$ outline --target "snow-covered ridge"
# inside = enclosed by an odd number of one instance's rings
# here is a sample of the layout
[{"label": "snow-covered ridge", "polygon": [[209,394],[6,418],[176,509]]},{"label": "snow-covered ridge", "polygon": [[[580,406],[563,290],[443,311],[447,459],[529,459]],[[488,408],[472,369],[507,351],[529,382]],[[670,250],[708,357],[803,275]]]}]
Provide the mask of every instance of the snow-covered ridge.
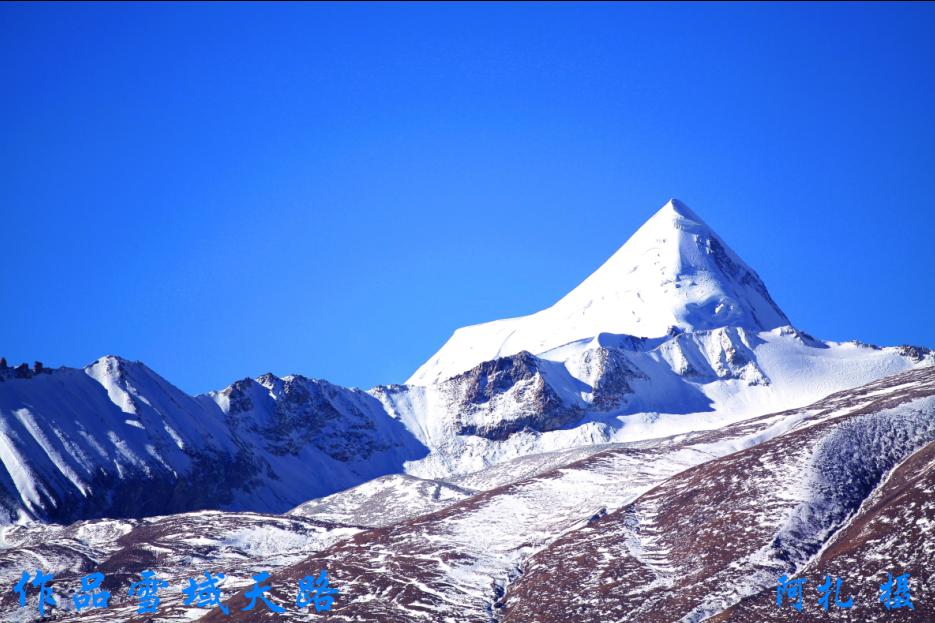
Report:
[{"label": "snow-covered ridge", "polygon": [[832,393],[935,362],[935,354],[916,347],[877,347],[854,342],[841,343],[820,341],[787,325],[758,333],[742,327],[724,327],[686,332],[650,339],[604,333],[535,355],[525,352],[483,363],[466,372],[428,386],[389,386],[370,390],[392,415],[404,423],[432,452],[424,459],[407,464],[408,473],[425,478],[448,478],[482,469],[524,455],[568,449],[586,445],[640,440],[713,428],[766,413],[803,406]]},{"label": "snow-covered ridge", "polygon": [[282,512],[306,500],[334,492],[385,474],[400,472],[405,461],[421,457],[427,451],[367,393],[301,377],[246,379],[210,395],[190,397],[141,363],[108,356],[82,369],[61,368],[37,374],[0,376],[0,524],[30,519],[66,521],[99,516],[135,517],[205,508]]}]

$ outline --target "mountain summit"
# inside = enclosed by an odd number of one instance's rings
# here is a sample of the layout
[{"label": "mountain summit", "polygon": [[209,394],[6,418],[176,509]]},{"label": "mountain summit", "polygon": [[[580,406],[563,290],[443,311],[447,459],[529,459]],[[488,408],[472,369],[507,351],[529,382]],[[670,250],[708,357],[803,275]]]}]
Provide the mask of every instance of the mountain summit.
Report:
[{"label": "mountain summit", "polygon": [[671,199],[636,231],[634,235],[599,268],[579,285],[551,307],[527,316],[494,321],[458,329],[441,349],[409,378],[408,384],[425,385],[451,377],[485,361],[526,351],[538,354],[574,341],[594,337],[602,333],[626,334],[643,337],[662,337],[674,327],[688,331],[734,326],[759,332],[790,324],[787,317],[772,299],[759,276],[740,259],[706,223],[679,200]]}]

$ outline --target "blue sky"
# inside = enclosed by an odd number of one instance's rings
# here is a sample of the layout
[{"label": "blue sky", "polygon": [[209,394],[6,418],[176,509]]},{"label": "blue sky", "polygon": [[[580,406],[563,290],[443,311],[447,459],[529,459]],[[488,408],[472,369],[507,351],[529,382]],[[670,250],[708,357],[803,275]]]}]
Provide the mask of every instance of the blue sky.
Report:
[{"label": "blue sky", "polygon": [[689,204],[759,273],[794,324],[822,338],[935,346],[932,199],[935,194],[935,5],[730,5],[0,5],[0,241],[6,261],[0,280],[0,353],[10,359],[78,366],[111,352],[143,361],[184,389],[196,393],[264,372],[299,373],[363,387],[404,380],[461,325],[532,312],[549,305],[587,276],[671,195]]}]

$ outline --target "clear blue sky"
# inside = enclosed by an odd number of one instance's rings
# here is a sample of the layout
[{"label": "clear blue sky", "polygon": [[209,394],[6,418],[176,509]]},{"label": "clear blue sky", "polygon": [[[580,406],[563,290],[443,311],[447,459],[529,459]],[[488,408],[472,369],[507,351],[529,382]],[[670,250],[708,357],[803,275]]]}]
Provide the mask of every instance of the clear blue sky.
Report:
[{"label": "clear blue sky", "polygon": [[187,391],[201,392],[249,375],[296,372],[362,387],[402,381],[461,325],[537,311],[555,301],[591,272],[670,196],[678,196],[703,217],[761,275],[794,324],[822,338],[935,346],[933,255],[935,175],[935,6],[881,5],[277,5],[2,5],[0,9],[0,241],[5,262],[0,278],[0,353],[13,361],[40,359],[48,365],[83,365],[108,352],[143,361]]}]

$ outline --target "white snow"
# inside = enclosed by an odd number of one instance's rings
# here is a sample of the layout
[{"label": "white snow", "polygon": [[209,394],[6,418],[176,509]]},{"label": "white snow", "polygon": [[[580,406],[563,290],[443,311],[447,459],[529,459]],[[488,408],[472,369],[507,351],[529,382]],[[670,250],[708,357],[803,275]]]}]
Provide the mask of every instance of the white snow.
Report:
[{"label": "white snow", "polygon": [[524,350],[536,354],[579,340],[607,333],[652,337],[664,336],[672,326],[687,330],[736,326],[762,331],[790,323],[768,296],[760,280],[699,217],[678,200],[672,199],[651,218],[601,267],[571,292],[549,308],[528,316],[499,320],[458,329],[444,346],[409,378],[407,384],[426,385],[451,377],[484,361],[517,353]]},{"label": "white snow", "polygon": [[[855,342],[820,342],[793,327],[770,297],[762,281],[697,215],[677,200],[671,200],[641,227],[604,265],[549,309],[527,316],[463,327],[401,387],[371,390],[385,408],[433,451],[428,457],[406,464],[407,473],[425,478],[444,478],[476,471],[522,455],[567,449],[589,444],[639,440],[713,428],[757,415],[804,406],[830,394],[935,361],[931,353],[916,360],[898,348],[879,348]],[[545,383],[568,408],[584,411],[579,423],[542,433],[533,427],[497,441],[459,433],[466,426],[486,428],[525,416],[525,393]],[[514,355],[523,350],[535,355],[538,376],[506,388],[481,403],[464,408],[463,373],[488,360]],[[626,376],[615,408],[593,404],[599,384]]]},{"label": "white snow", "polygon": [[[577,425],[547,432],[519,431],[502,440],[456,434],[456,418],[465,418],[452,397],[458,386],[453,380],[426,386],[407,386],[392,392],[374,391],[385,407],[433,451],[427,457],[407,463],[405,472],[423,478],[446,478],[474,472],[521,456],[604,443],[644,440],[715,428],[758,415],[802,407],[833,393],[933,362],[931,355],[917,363],[900,353],[898,348],[879,348],[863,345],[805,340],[790,326],[756,333],[740,328],[731,327],[693,332],[656,340],[635,349],[618,351],[639,375],[629,379],[633,391],[619,407],[606,413],[587,408],[593,395],[579,389],[593,386],[595,372],[584,363],[591,352],[632,343],[627,336],[602,335],[594,339],[575,342],[541,354],[545,364],[562,363],[567,377],[556,381],[557,373],[546,365],[545,374],[567,405],[584,404],[585,414]],[[513,415],[521,405],[504,399],[487,402],[483,422]],[[732,349],[745,352],[746,362],[739,366],[726,362],[726,353]],[[689,357],[694,373],[685,372],[680,357]]]}]

